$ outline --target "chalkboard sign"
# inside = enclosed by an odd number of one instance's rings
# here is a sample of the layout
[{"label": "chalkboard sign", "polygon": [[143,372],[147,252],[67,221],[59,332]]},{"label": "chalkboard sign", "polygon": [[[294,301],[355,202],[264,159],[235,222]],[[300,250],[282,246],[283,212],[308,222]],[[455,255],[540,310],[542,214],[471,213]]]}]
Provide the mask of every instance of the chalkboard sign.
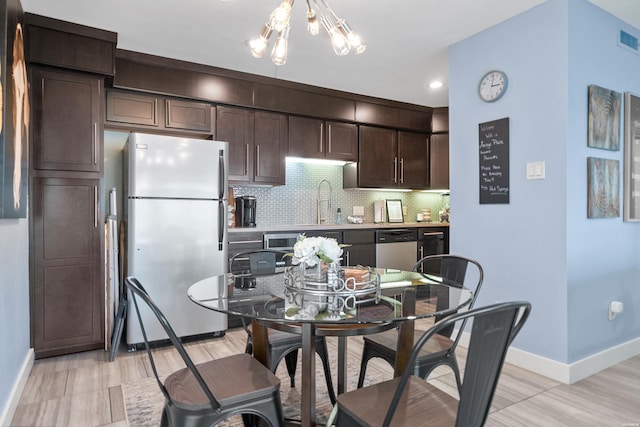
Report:
[{"label": "chalkboard sign", "polygon": [[480,204],[509,204],[509,117],[479,124],[479,186]]}]

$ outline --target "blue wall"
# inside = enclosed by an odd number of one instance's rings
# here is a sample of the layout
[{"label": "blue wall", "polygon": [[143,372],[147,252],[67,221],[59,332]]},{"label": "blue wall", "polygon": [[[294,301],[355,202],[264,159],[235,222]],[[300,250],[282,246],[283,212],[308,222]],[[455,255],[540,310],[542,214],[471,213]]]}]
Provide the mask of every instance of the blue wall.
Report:
[{"label": "blue wall", "polygon": [[[620,160],[622,172],[623,151],[613,152],[587,147],[587,88],[590,83],[618,91],[640,92],[640,57],[618,47],[616,43],[618,28],[638,36],[640,32],[584,0],[549,0],[538,7],[450,47],[451,208],[456,214],[455,225],[451,230],[451,251],[477,258],[486,267],[486,282],[479,300],[479,304],[514,299],[527,299],[534,305],[531,318],[515,343],[517,348],[564,364],[568,364],[640,336],[640,294],[637,290],[640,280],[640,224],[623,222],[622,217],[613,219],[587,219],[587,157],[602,157]],[[510,118],[510,203],[505,205],[480,205],[478,191],[478,124],[503,117]],[[499,102],[485,104],[477,97],[477,86],[482,74],[493,69],[503,69],[509,76],[509,91]],[[525,180],[526,162],[546,161],[545,180]],[[607,316],[608,302],[617,299],[625,303],[625,312],[611,323]]]},{"label": "blue wall", "polygon": [[28,263],[28,219],[0,219],[0,344],[0,399],[0,415],[5,410],[11,392],[16,382],[30,347],[29,310]]}]

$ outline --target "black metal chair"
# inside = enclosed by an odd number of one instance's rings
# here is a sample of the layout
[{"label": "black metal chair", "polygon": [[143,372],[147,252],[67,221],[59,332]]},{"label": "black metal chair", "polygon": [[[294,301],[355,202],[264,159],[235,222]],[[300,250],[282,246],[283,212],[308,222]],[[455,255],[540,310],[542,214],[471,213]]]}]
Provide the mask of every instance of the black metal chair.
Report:
[{"label": "black metal chair", "polygon": [[[473,308],[475,301],[483,282],[483,269],[477,261],[457,255],[442,254],[423,257],[414,265],[413,270],[421,273],[427,277],[431,275],[441,278],[446,283],[451,286],[460,287],[467,286],[474,293],[468,308]],[[455,351],[461,337],[462,327],[453,338],[453,325],[448,328],[440,330],[437,337],[426,345],[419,354],[416,361],[416,368],[420,377],[425,378],[439,365],[449,365],[453,371],[459,391],[461,387],[460,373]],[[358,388],[363,387],[368,361],[374,357],[380,357],[393,366],[395,365],[398,336],[396,329],[364,337],[364,342],[360,372],[358,383]],[[436,310],[448,306],[448,294],[437,295]],[[414,335],[414,343],[424,334],[424,330],[415,330]],[[476,270],[473,274],[468,274],[470,265]],[[435,323],[439,322],[444,316],[435,316]],[[470,276],[472,276],[470,280],[464,280]]]},{"label": "black metal chair", "polygon": [[[432,327],[415,344],[407,365],[401,377],[348,392],[339,396],[335,427],[372,426],[438,426],[477,427],[483,426],[487,418],[508,348],[528,318],[531,307],[528,302],[508,302],[475,309],[452,315]],[[446,393],[414,374],[421,349],[447,327],[464,324],[469,319],[473,320],[464,374],[459,400]]]},{"label": "black metal chair", "polygon": [[[272,372],[249,355],[243,353],[198,364],[194,364],[168,321],[136,278],[128,276],[125,280],[125,286],[131,293],[130,303],[133,303],[144,339],[146,349],[152,369],[165,399],[165,403],[160,426],[200,427],[214,425],[233,415],[242,415],[245,426],[255,426],[258,417],[264,419],[271,426],[285,426],[280,395],[280,381]],[[142,301],[153,312],[186,365],[186,367],[171,374],[162,382],[159,377],[141,316],[138,300]]]},{"label": "black metal chair", "polygon": [[[297,334],[268,328],[268,333],[270,369],[275,373],[280,362],[284,357],[291,387],[295,387],[295,376],[297,365],[298,351],[302,346],[302,337]],[[286,252],[267,249],[263,250],[254,250],[237,253],[229,259],[229,272],[233,274],[248,274],[252,275],[271,274],[275,273],[277,263],[286,264],[283,260]],[[319,335],[316,339],[316,352],[322,361],[328,393],[331,403],[335,405],[336,399],[329,361],[328,350],[325,338]],[[247,333],[247,340],[245,352],[249,354],[253,354],[253,337],[251,325],[246,323],[245,319],[242,319],[243,327]]]}]

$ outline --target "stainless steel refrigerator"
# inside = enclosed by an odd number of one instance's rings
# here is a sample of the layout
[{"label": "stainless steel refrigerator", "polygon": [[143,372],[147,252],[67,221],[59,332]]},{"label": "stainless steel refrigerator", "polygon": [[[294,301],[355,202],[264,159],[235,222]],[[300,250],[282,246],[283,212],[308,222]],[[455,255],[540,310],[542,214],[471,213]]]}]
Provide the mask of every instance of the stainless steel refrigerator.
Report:
[{"label": "stainless steel refrigerator", "polygon": [[[228,143],[224,142],[135,133],[130,133],[124,151],[125,216],[127,247],[127,275],[137,277],[166,316],[178,335],[183,337],[222,332],[227,329],[227,316],[196,305],[187,297],[187,290],[190,285],[209,276],[226,272],[227,258],[227,195]],[[146,307],[140,307],[147,336],[152,341],[168,339],[158,321]],[[127,344],[131,346],[144,342],[132,303],[128,305]]]}]

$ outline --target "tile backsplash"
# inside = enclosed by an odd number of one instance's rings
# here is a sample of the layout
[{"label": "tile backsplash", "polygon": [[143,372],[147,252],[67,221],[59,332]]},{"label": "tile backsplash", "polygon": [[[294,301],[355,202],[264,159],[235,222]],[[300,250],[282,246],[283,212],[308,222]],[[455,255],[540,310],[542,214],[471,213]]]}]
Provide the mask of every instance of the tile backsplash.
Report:
[{"label": "tile backsplash", "polygon": [[[326,224],[335,224],[336,208],[341,208],[345,222],[348,215],[352,215],[354,206],[364,206],[364,223],[373,223],[374,218],[373,205],[374,201],[380,199],[400,199],[407,212],[405,222],[415,222],[417,214],[424,208],[430,208],[433,222],[438,221],[438,212],[449,204],[449,197],[440,193],[407,192],[343,189],[342,166],[286,162],[286,185],[277,187],[233,186],[235,196],[246,195],[255,196],[257,200],[257,226],[262,227],[299,224],[317,224],[318,183],[325,178],[331,185],[332,212],[327,217]],[[320,196],[322,200],[328,199],[329,187],[323,184]],[[323,213],[326,208],[326,203],[322,202]]]}]

